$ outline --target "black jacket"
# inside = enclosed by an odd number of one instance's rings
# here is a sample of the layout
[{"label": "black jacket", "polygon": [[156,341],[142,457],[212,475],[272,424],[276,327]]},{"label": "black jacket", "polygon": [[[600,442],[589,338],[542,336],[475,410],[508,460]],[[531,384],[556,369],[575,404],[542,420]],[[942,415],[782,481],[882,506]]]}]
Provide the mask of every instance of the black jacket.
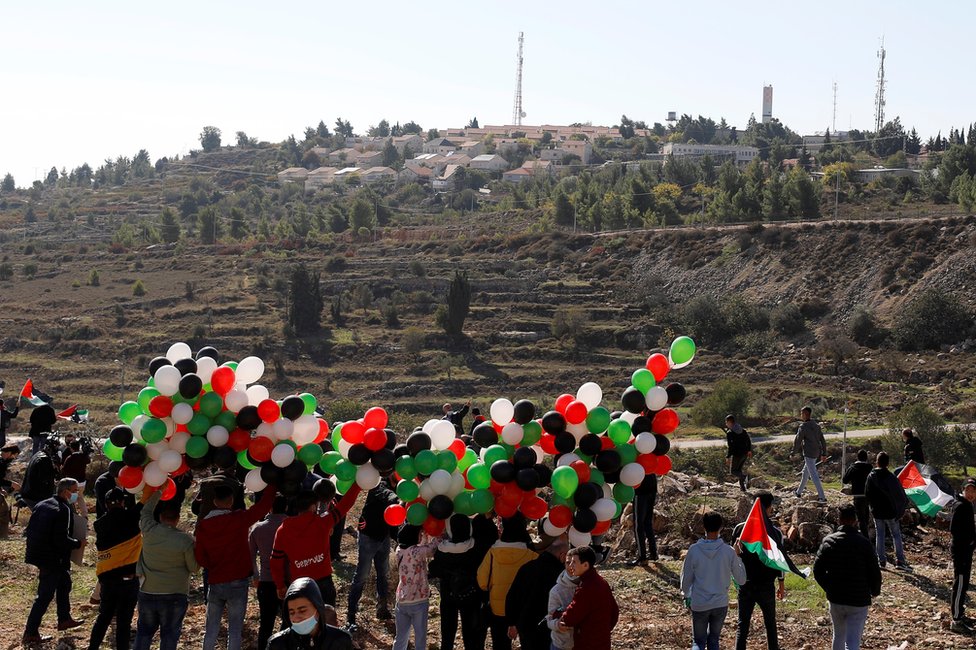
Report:
[{"label": "black jacket", "polygon": [[534,631],[547,614],[548,598],[549,592],[555,584],[564,567],[557,557],[548,552],[542,552],[537,558],[528,562],[519,569],[506,596],[505,609],[508,625],[515,625],[521,633]]},{"label": "black jacket", "polygon": [[481,513],[472,518],[471,523],[472,538],[475,540],[475,548],[478,552],[477,557],[478,566],[490,549],[499,538],[498,529],[495,524],[494,520]]},{"label": "black jacket", "polygon": [[463,426],[463,419],[469,411],[470,406],[466,405],[460,409],[455,411],[452,411],[444,415],[443,419],[450,421],[454,425],[456,432],[456,437],[460,437],[464,433]]},{"label": "black jacket", "polygon": [[642,482],[635,489],[635,494],[650,497],[651,502],[655,503],[658,489],[658,479],[656,474],[652,473],[646,475]]},{"label": "black jacket", "polygon": [[[96,502],[96,518],[100,518],[106,514],[107,510],[105,503],[105,497],[109,491],[117,485],[115,479],[109,472],[105,472],[98,477],[94,483],[94,491]],[[126,495],[125,508],[130,509],[135,507],[136,503],[135,496],[127,492]]]},{"label": "black jacket", "polygon": [[480,591],[477,582],[477,570],[480,565],[479,550],[473,545],[473,539],[466,543],[443,542],[438,548],[429,564],[429,577],[439,579],[441,598],[456,601],[466,601],[473,597],[478,597]]},{"label": "black jacket", "polygon": [[391,528],[386,522],[384,518],[385,511],[388,506],[398,503],[398,498],[394,492],[387,487],[385,483],[381,481],[378,485],[368,491],[359,520],[359,532],[376,541],[382,541],[391,535]]},{"label": "black jacket", "polygon": [[25,533],[26,539],[25,562],[43,569],[68,569],[71,551],[81,547],[81,542],[73,537],[71,509],[66,501],[57,496],[39,502],[32,511]]},{"label": "black jacket", "polygon": [[[747,578],[746,586],[754,587],[772,582],[783,576],[783,572],[777,569],[773,569],[762,562],[757,554],[743,548],[741,559],[746,570]],[[777,527],[770,527],[767,531],[771,539],[775,541],[779,548],[783,548],[782,532]],[[733,529],[732,540],[740,538],[745,522],[739,524]]]},{"label": "black jacket", "polygon": [[741,456],[746,454],[752,450],[751,438],[748,433],[740,427],[738,427],[738,432],[726,428],[727,446],[728,444],[727,458],[734,456]]},{"label": "black jacket", "polygon": [[864,495],[866,481],[872,469],[871,464],[865,461],[857,461],[849,467],[848,467],[843,477],[843,483],[852,485],[852,495]]},{"label": "black jacket", "polygon": [[872,515],[877,519],[898,519],[903,515],[908,505],[908,499],[903,488],[895,475],[885,468],[875,468],[869,474],[865,484],[865,493]]},{"label": "black jacket", "polygon": [[925,464],[925,459],[921,441],[917,436],[912,436],[906,443],[904,447],[904,458],[906,463],[911,460],[916,462],[918,464]]},{"label": "black jacket", "polygon": [[[141,537],[140,520],[143,504],[139,503],[135,508],[111,508],[102,516],[96,519],[93,525],[96,535],[95,544],[100,556],[100,562],[104,553],[124,543],[131,543],[136,538]],[[120,564],[98,575],[99,582],[107,582],[135,574],[136,570],[136,562]]]},{"label": "black jacket", "polygon": [[882,578],[880,569],[873,545],[868,539],[860,534],[856,528],[849,526],[841,526],[836,532],[829,535],[824,539],[817,554],[813,568],[815,579],[825,592],[829,602],[837,604],[857,607],[870,606],[872,597],[880,594]]},{"label": "black jacket", "polygon": [[976,547],[976,522],[973,505],[967,499],[956,496],[956,507],[951,518],[950,530],[952,538],[951,547],[953,555],[972,555]]},{"label": "black jacket", "polygon": [[14,459],[0,459],[0,488],[8,489],[12,488],[12,482],[7,477],[9,467],[13,460]]},{"label": "black jacket", "polygon": [[316,636],[298,634],[292,631],[290,627],[276,634],[269,639],[267,650],[353,650],[352,640],[349,632],[324,624],[325,617],[324,602],[319,589],[315,582],[309,578],[300,578],[292,583],[287,590],[283,604],[284,610],[287,614],[288,601],[292,598],[301,597],[307,598],[318,610],[319,632]]},{"label": "black jacket", "polygon": [[30,427],[29,432],[29,436],[33,437],[51,432],[53,426],[57,420],[56,411],[48,404],[34,408],[29,417]]},{"label": "black jacket", "polygon": [[28,501],[39,502],[51,497],[55,494],[56,470],[54,462],[46,452],[42,451],[36,454],[30,459],[25,470],[24,479],[22,483],[21,496]]},{"label": "black jacket", "polygon": [[19,412],[19,406],[12,409],[14,410],[7,410],[6,407],[0,409],[0,432],[6,432],[10,425],[10,421],[14,418],[16,418]]}]

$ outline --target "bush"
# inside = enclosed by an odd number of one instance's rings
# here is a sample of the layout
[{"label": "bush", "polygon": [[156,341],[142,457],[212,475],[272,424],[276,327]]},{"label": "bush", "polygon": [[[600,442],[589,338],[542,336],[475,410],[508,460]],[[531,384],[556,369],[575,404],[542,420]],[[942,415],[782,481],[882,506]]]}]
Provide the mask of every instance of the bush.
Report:
[{"label": "bush", "polygon": [[553,316],[551,324],[551,334],[558,339],[567,339],[578,347],[584,340],[588,321],[587,313],[578,307],[565,307],[557,309]]},{"label": "bush", "polygon": [[808,299],[800,305],[799,310],[804,317],[810,319],[815,319],[826,315],[830,310],[829,304],[820,297],[815,296]]},{"label": "bush", "polygon": [[[900,432],[905,428],[911,428],[922,441],[927,464],[942,467],[959,463],[954,457],[954,452],[951,433],[945,427],[943,418],[924,402],[912,402],[903,406],[889,418],[888,432],[882,439],[882,447],[892,459],[891,469],[904,463],[904,443]],[[964,466],[966,460],[960,459]]]},{"label": "bush", "polygon": [[14,273],[13,266],[8,263],[0,264],[0,280],[9,280],[13,277]]},{"label": "bush", "polygon": [[410,262],[409,267],[410,272],[417,277],[420,278],[426,277],[426,270],[424,265],[419,259],[415,259]]},{"label": "bush", "polygon": [[30,263],[24,265],[23,270],[23,275],[29,279],[33,279],[38,272],[38,268],[36,264]]},{"label": "bush", "polygon": [[750,406],[753,397],[749,386],[746,382],[736,379],[724,379],[714,385],[710,394],[696,403],[691,412],[692,419],[697,424],[704,426],[719,426],[724,423],[726,415],[733,414],[740,417],[744,415]]},{"label": "bush", "polygon": [[133,288],[133,295],[139,297],[143,296],[148,292],[140,278],[134,283]]},{"label": "bush", "polygon": [[709,345],[719,345],[729,337],[730,331],[728,324],[722,314],[717,300],[710,296],[701,295],[691,299],[685,306],[682,312],[682,320],[691,336],[700,344]]},{"label": "bush", "polygon": [[328,407],[324,415],[326,420],[331,423],[351,421],[361,417],[366,408],[359,402],[355,400],[346,398],[347,399],[338,399],[330,402]]},{"label": "bush", "polygon": [[99,273],[97,269],[91,269],[88,279],[88,285],[93,286],[100,286],[100,278]]},{"label": "bush", "polygon": [[872,312],[862,307],[858,307],[852,315],[847,328],[847,332],[853,341],[861,345],[873,347],[880,344],[885,339],[885,333],[883,329],[879,327],[874,318]]},{"label": "bush", "polygon": [[972,316],[961,302],[955,297],[936,290],[926,290],[920,294],[898,313],[892,329],[892,335],[895,343],[900,350],[939,349],[941,345],[950,344],[965,339],[972,328]]},{"label": "bush", "polygon": [[401,340],[401,344],[405,353],[411,356],[415,361],[419,361],[420,355],[424,351],[426,340],[426,335],[420,328],[414,327],[409,327],[403,333]]},{"label": "bush", "polygon": [[793,336],[803,331],[806,327],[804,318],[800,309],[795,304],[790,303],[785,305],[781,305],[773,309],[770,316],[770,322],[773,329],[778,333],[785,336]]}]

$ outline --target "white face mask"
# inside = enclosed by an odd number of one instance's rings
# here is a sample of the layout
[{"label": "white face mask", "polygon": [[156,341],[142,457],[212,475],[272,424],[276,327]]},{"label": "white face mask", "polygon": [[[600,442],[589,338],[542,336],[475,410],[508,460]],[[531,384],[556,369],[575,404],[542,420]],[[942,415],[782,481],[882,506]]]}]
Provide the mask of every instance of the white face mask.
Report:
[{"label": "white face mask", "polygon": [[291,629],[298,634],[303,635],[310,635],[317,625],[317,616],[314,615],[304,620],[292,623]]}]

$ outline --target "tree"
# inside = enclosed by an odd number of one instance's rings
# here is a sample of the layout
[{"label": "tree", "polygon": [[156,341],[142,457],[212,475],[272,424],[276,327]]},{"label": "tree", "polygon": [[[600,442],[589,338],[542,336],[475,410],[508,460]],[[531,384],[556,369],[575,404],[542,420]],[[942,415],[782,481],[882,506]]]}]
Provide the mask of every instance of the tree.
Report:
[{"label": "tree", "polygon": [[973,327],[972,315],[957,297],[930,289],[922,292],[898,312],[892,330],[892,334],[895,344],[902,350],[938,349],[945,344],[951,344],[966,338]]},{"label": "tree", "polygon": [[390,133],[390,127],[389,123],[386,119],[382,119],[376,126],[370,126],[366,133],[370,137],[380,137],[382,138],[389,137]]},{"label": "tree", "polygon": [[353,203],[350,209],[349,225],[353,231],[358,232],[362,228],[369,230],[375,229],[376,221],[375,210],[371,204],[361,197],[359,197]]},{"label": "tree", "polygon": [[204,126],[199,139],[204,152],[210,152],[219,149],[221,145],[221,131],[219,128],[212,126]]},{"label": "tree", "polygon": [[427,140],[428,142],[436,139],[440,137],[439,130],[435,128],[431,128],[431,129],[427,131]]},{"label": "tree", "polygon": [[56,167],[52,167],[49,171],[46,177],[44,182],[45,186],[49,187],[53,187],[57,184],[58,178],[58,172]]},{"label": "tree", "polygon": [[473,117],[468,123],[465,128],[479,129],[479,123],[477,117]]},{"label": "tree", "polygon": [[398,165],[399,161],[399,153],[391,140],[388,139],[383,149],[383,165],[387,167],[394,167]]},{"label": "tree", "polygon": [[921,149],[921,139],[914,127],[913,127],[906,140],[905,153],[915,155],[919,154]]},{"label": "tree", "polygon": [[11,173],[7,173],[4,177],[2,183],[0,186],[0,190],[6,193],[13,192],[16,188],[14,178]]},{"label": "tree", "polygon": [[301,334],[315,332],[321,328],[321,314],[323,307],[323,301],[320,285],[320,277],[318,273],[312,274],[302,262],[292,268],[289,284],[288,295],[288,323],[296,334]]},{"label": "tree", "polygon": [[402,127],[402,133],[405,135],[410,134],[414,134],[419,135],[423,133],[422,127],[416,122],[411,120],[411,121],[405,123]]},{"label": "tree", "polygon": [[426,337],[423,331],[417,327],[408,327],[402,334],[401,344],[404,352],[410,356],[416,363],[420,361],[421,355],[425,347]]},{"label": "tree", "polygon": [[572,204],[569,198],[565,192],[561,190],[557,190],[554,203],[555,211],[555,220],[557,224],[566,226],[573,225],[575,212]]},{"label": "tree", "polygon": [[749,384],[739,379],[723,379],[715,384],[710,394],[703,399],[698,400],[692,410],[691,415],[694,422],[702,426],[720,426],[725,420],[726,414],[734,414],[741,418],[745,415],[751,403],[752,397],[752,392]]},{"label": "tree", "polygon": [[367,310],[372,306],[374,297],[373,293],[369,286],[363,282],[355,286],[350,293],[350,298],[354,307],[362,308],[364,317],[367,315]]},{"label": "tree", "polygon": [[635,136],[635,131],[632,120],[630,120],[625,114],[621,116],[620,124],[618,127],[619,134],[625,139],[629,139]]},{"label": "tree", "polygon": [[320,119],[320,121],[316,128],[316,132],[319,137],[323,138],[327,138],[331,137],[330,131],[324,121]]},{"label": "tree", "polygon": [[166,207],[161,214],[161,236],[164,242],[169,243],[177,242],[180,238],[180,225],[176,218],[175,214],[171,208]]},{"label": "tree", "polygon": [[443,309],[439,309],[437,317],[438,323],[449,336],[456,338],[462,336],[463,324],[470,310],[471,288],[466,272],[455,271],[454,277],[451,283],[447,298],[446,305],[442,305]]},{"label": "tree", "polygon": [[247,148],[255,146],[257,143],[255,138],[251,138],[243,131],[236,131],[236,143],[239,148]]},{"label": "tree", "polygon": [[345,121],[340,117],[336,119],[335,130],[336,134],[344,138],[353,137],[354,135],[353,127],[349,121]]},{"label": "tree", "polygon": [[820,188],[813,183],[808,173],[798,165],[790,173],[786,181],[785,192],[791,214],[796,217],[810,219],[820,217]]},{"label": "tree", "polygon": [[207,206],[198,211],[197,218],[201,242],[206,245],[211,245],[216,244],[222,233],[218,215],[216,209],[212,206]]}]

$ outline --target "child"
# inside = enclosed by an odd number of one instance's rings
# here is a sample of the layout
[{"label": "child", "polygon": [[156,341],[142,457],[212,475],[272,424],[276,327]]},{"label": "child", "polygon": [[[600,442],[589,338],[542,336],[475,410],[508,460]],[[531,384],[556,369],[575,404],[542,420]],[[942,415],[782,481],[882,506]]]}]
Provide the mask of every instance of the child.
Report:
[{"label": "child", "polygon": [[395,621],[396,633],[393,650],[406,650],[411,626],[414,631],[414,648],[428,648],[426,639],[430,590],[428,582],[428,564],[439,544],[439,540],[430,540],[420,545],[421,527],[405,524],[398,533],[398,547],[396,553],[399,577],[396,593]]}]

